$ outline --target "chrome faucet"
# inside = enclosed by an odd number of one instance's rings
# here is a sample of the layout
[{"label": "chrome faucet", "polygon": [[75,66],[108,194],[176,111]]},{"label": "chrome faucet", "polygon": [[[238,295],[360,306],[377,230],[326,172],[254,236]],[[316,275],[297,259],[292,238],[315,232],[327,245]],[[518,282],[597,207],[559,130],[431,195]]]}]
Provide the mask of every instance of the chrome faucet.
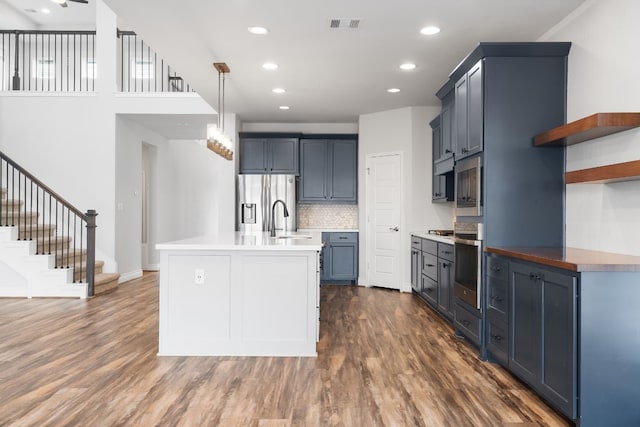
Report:
[{"label": "chrome faucet", "polygon": [[276,235],[275,226],[275,208],[278,202],[279,202],[283,205],[284,211],[284,218],[289,217],[289,213],[286,205],[284,201],[280,199],[278,199],[272,204],[271,218],[270,236],[273,237],[277,236]]}]

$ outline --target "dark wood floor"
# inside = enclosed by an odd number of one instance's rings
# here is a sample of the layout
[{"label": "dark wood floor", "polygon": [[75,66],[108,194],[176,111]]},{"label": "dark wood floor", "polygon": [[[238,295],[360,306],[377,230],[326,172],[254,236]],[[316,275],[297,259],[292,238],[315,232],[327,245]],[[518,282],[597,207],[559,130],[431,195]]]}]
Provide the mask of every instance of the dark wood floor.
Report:
[{"label": "dark wood floor", "polygon": [[177,357],[157,357],[158,313],[158,274],[148,273],[143,278],[121,285],[117,291],[88,301],[64,299],[0,299],[0,426],[159,426],[436,426],[563,425],[567,423],[506,372],[493,365],[479,361],[476,352],[453,336],[451,328],[412,295],[378,289],[346,286],[324,286],[321,291],[322,317],[318,358]]}]

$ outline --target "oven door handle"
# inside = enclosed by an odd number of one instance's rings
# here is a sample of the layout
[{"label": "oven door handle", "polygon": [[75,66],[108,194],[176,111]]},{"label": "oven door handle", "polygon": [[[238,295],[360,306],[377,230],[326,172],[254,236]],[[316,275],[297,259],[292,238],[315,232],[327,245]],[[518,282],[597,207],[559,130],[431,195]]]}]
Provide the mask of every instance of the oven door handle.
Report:
[{"label": "oven door handle", "polygon": [[455,238],[453,239],[454,243],[458,243],[467,245],[471,246],[480,247],[482,243],[482,241],[476,240],[472,240],[457,238],[453,237]]}]

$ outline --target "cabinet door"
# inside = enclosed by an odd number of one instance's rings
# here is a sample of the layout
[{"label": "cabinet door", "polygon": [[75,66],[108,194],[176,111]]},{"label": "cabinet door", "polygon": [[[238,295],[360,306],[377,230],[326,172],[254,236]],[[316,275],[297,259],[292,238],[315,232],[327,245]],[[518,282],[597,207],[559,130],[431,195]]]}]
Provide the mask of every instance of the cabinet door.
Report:
[{"label": "cabinet door", "polygon": [[411,281],[412,289],[417,292],[420,292],[421,288],[421,281],[420,283],[421,275],[421,267],[422,263],[421,258],[421,251],[413,248],[411,250]]},{"label": "cabinet door", "polygon": [[329,257],[329,280],[343,281],[347,280],[352,281],[357,279],[357,244],[351,243],[331,243],[328,248],[328,249],[331,254]]},{"label": "cabinet door", "polygon": [[467,83],[467,143],[465,155],[470,155],[482,151],[483,147],[483,89],[482,66],[482,61],[480,61],[468,72]]},{"label": "cabinet door", "polygon": [[268,140],[268,173],[287,174],[298,174],[298,148],[299,140],[296,138],[274,138]]},{"label": "cabinet door", "polygon": [[455,84],[454,124],[456,143],[456,159],[464,158],[468,149],[468,126],[467,122],[468,106],[468,84],[467,75],[465,75]]},{"label": "cabinet door", "polygon": [[262,174],[267,171],[266,158],[267,145],[265,139],[257,138],[244,138],[240,140],[240,155],[239,164],[240,173],[244,173],[248,174],[252,173],[257,174]]},{"label": "cabinet door", "polygon": [[337,140],[329,142],[329,201],[345,203],[357,201],[357,145],[355,140]]},{"label": "cabinet door", "polygon": [[298,196],[298,200],[302,202],[324,201],[327,200],[327,189],[328,171],[327,164],[328,148],[327,141],[323,140],[300,140],[301,157],[300,174],[300,183]]},{"label": "cabinet door", "polygon": [[442,135],[441,120],[441,116],[437,116],[430,124],[432,127],[432,161],[436,161],[441,159],[442,155]]},{"label": "cabinet door", "polygon": [[531,385],[536,385],[540,368],[541,358],[540,352],[541,332],[541,287],[538,281],[534,276],[531,267],[517,263],[510,263],[510,295],[511,299],[509,368],[516,374]]},{"label": "cabinet door", "polygon": [[429,302],[436,308],[438,304],[438,286],[436,281],[430,277],[422,273],[422,286],[421,295]]},{"label": "cabinet door", "polygon": [[442,313],[449,317],[453,317],[453,310],[452,306],[453,300],[453,275],[454,271],[452,262],[443,259],[439,259],[438,291],[438,307]]},{"label": "cabinet door", "polygon": [[447,186],[446,176],[440,175],[433,175],[432,188],[433,186],[432,199],[433,202],[443,202],[447,201],[447,196],[446,192]]},{"label": "cabinet door", "polygon": [[575,331],[577,326],[576,313],[576,277],[542,270],[540,275],[541,279],[542,293],[542,361],[540,379],[541,393],[561,410],[567,416],[575,419],[575,389],[577,358],[577,347]]},{"label": "cabinet door", "polygon": [[454,97],[452,92],[451,95],[446,97],[443,101],[441,116],[441,148],[440,159],[446,159],[451,157],[455,151],[454,130],[453,126],[454,122],[453,118],[454,112]]}]

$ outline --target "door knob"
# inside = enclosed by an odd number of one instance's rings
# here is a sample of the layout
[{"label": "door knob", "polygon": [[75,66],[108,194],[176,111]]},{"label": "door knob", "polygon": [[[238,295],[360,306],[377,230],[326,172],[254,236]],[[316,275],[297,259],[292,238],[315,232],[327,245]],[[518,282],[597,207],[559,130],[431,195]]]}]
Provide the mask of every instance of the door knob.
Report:
[{"label": "door knob", "polygon": [[389,230],[392,231],[398,232],[399,230],[400,229],[396,226],[397,227],[390,227]]}]

